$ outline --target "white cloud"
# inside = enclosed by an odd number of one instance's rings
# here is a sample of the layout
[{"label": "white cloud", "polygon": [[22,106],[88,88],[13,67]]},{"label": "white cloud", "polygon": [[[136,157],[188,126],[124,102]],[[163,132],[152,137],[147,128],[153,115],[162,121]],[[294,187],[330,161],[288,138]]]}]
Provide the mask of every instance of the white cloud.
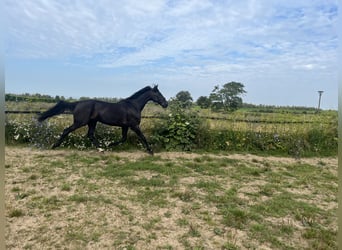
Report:
[{"label": "white cloud", "polygon": [[168,6],[170,7],[168,14],[174,17],[178,17],[187,16],[192,14],[196,14],[195,15],[199,12],[204,11],[213,6],[215,4],[211,2],[204,0],[191,0],[187,1],[175,1],[172,6]]},{"label": "white cloud", "polygon": [[[297,4],[282,2],[278,5],[272,2],[248,1],[232,2],[222,6],[210,1],[176,1],[172,5],[160,0],[144,2],[140,1],[104,1],[104,4],[98,5],[83,1],[60,2],[40,0],[19,2],[5,1],[8,13],[9,29],[8,39],[9,53],[25,57],[37,53],[37,56],[53,57],[63,55],[67,57],[75,56],[79,57],[103,54],[105,64],[120,65],[125,66],[130,64],[136,65],[166,57],[184,57],[184,51],[209,56],[218,60],[226,60],[225,56],[218,54],[227,51],[236,51],[247,54],[252,57],[267,56],[276,50],[280,53],[293,53],[286,50],[286,46],[295,51],[299,43],[321,42],[317,46],[324,46],[326,37],[320,38],[320,35],[332,36],[333,28],[336,22],[336,16],[333,20],[326,11],[317,11],[318,6],[323,3],[308,5],[304,1]],[[121,47],[137,48],[117,59],[115,53],[112,58],[111,53]],[[13,40],[15,45],[9,46]]]},{"label": "white cloud", "polygon": [[77,0],[71,1],[26,0],[19,1],[4,0],[7,14],[7,32],[6,53],[8,57],[27,59],[33,58],[58,59],[74,64],[88,63],[97,68],[118,69],[127,67],[146,68],[153,67],[153,71],[167,78],[171,71],[173,77],[196,76],[206,78],[221,79],[242,75],[242,79],[251,79],[251,75],[263,73],[285,75],[293,71],[314,72],[321,74],[331,73],[336,69],[337,59],[337,0],[298,0],[276,1],[267,0],[223,1],[195,0],[183,1],[179,0],[171,1],[162,0],[144,1],[119,1],[103,0],[98,2]]}]

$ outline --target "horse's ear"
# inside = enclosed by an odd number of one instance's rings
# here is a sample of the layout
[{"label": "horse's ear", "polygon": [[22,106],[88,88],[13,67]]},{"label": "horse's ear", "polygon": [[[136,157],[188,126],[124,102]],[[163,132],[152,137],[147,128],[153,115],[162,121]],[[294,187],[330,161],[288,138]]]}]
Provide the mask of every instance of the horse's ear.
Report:
[{"label": "horse's ear", "polygon": [[156,84],[153,85],[153,90],[158,90],[158,85]]}]

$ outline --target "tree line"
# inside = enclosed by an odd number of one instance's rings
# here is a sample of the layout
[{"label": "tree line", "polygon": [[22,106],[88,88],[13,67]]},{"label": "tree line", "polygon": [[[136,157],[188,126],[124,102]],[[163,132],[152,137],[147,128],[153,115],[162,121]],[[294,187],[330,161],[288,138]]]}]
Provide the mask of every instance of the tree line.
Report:
[{"label": "tree line", "polygon": [[[242,95],[246,92],[242,83],[236,82],[229,82],[222,86],[216,85],[212,91],[209,96],[200,96],[195,103],[202,108],[210,108],[214,111],[218,111],[222,110],[227,111],[234,111],[242,107],[243,105]],[[184,107],[190,107],[193,103],[193,99],[191,96],[190,92],[186,91],[181,91],[175,96],[174,100],[180,103]]]},{"label": "tree line", "polygon": [[[224,84],[221,88],[219,85],[216,85],[209,97],[202,96],[197,100],[196,104],[202,108],[211,108],[216,111],[221,110],[225,110],[229,111],[239,109],[242,105],[242,100],[241,95],[245,93],[244,86],[242,83],[234,82]],[[23,101],[28,102],[46,102],[50,103],[57,102],[61,100],[76,101],[75,99],[71,98],[66,99],[64,96],[60,96],[58,95],[54,96],[38,94],[30,94],[26,93],[22,95],[10,94],[5,94],[5,101],[14,101],[19,102]],[[170,101],[178,101],[182,107],[189,107],[193,104],[193,100],[189,91],[181,91]],[[94,99],[110,102],[116,102],[121,99],[115,98],[96,98]],[[90,99],[87,97],[82,97],[78,100]]]},{"label": "tree line", "polygon": [[[26,93],[24,94],[15,94],[7,93],[9,94],[5,94],[5,101],[26,102],[41,102],[54,103],[62,100],[69,101],[76,101],[90,99],[89,97],[80,97],[79,99],[71,98],[72,97],[67,98],[58,95],[54,96],[38,94],[39,93],[33,94]],[[116,102],[120,100],[119,98],[113,97],[115,98],[103,97],[99,97],[95,98],[91,98],[93,99],[110,102]]]},{"label": "tree line", "polygon": [[[179,91],[174,97],[169,100],[171,102],[176,102],[183,108],[189,108],[196,105],[204,109],[210,109],[215,112],[220,111],[225,111],[230,112],[242,108],[249,108],[259,112],[266,112],[270,113],[281,110],[284,112],[291,110],[291,114],[295,109],[299,112],[312,112],[317,110],[313,107],[280,107],[272,105],[259,105],[244,103],[242,97],[246,92],[244,84],[233,81],[221,85],[215,85],[211,93],[207,96],[200,96],[195,102],[193,99],[190,92],[185,90]],[[61,100],[74,101],[89,99],[89,97],[81,97],[78,99],[70,98],[72,97],[67,98],[58,95],[54,96],[38,94],[30,94],[26,93],[20,95],[7,93],[9,94],[5,94],[5,101],[28,102],[41,102],[54,103]],[[110,102],[116,102],[120,100],[120,98],[99,97],[94,99]]]},{"label": "tree line", "polygon": [[175,97],[171,101],[178,102],[179,105],[184,108],[189,108],[194,105],[196,105],[203,109],[210,109],[215,112],[220,111],[226,111],[230,112],[242,108],[249,109],[253,109],[254,112],[269,113],[277,112],[288,113],[312,113],[317,111],[316,107],[281,106],[269,105],[265,105],[261,104],[257,105],[248,103],[244,103],[242,97],[246,92],[244,84],[238,82],[232,81],[221,86],[219,85],[214,86],[212,92],[207,96],[200,96],[195,102],[193,99],[189,91],[184,90],[177,93]]}]

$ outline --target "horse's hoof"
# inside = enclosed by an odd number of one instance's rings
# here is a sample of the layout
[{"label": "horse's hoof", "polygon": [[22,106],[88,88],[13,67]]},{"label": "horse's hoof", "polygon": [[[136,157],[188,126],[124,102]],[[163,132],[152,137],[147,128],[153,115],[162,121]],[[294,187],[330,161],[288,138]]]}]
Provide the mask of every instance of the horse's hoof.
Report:
[{"label": "horse's hoof", "polygon": [[149,154],[152,156],[154,155],[154,152],[151,150],[147,151],[148,153]]},{"label": "horse's hoof", "polygon": [[102,148],[99,147],[97,148],[98,152],[104,153],[105,150]]}]

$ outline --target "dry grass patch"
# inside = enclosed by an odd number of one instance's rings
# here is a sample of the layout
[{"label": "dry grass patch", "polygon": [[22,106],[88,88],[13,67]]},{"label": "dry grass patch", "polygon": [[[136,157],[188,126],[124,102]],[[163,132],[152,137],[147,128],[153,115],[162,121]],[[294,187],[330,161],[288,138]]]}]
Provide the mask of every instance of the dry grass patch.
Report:
[{"label": "dry grass patch", "polygon": [[329,158],[316,158],[296,160],[288,158],[264,157],[249,155],[222,155],[166,152],[152,157],[142,152],[107,152],[67,150],[41,150],[19,147],[6,147],[6,244],[9,249],[247,249],[251,248],[274,249],[337,249],[336,237],[337,231],[337,159]]}]

